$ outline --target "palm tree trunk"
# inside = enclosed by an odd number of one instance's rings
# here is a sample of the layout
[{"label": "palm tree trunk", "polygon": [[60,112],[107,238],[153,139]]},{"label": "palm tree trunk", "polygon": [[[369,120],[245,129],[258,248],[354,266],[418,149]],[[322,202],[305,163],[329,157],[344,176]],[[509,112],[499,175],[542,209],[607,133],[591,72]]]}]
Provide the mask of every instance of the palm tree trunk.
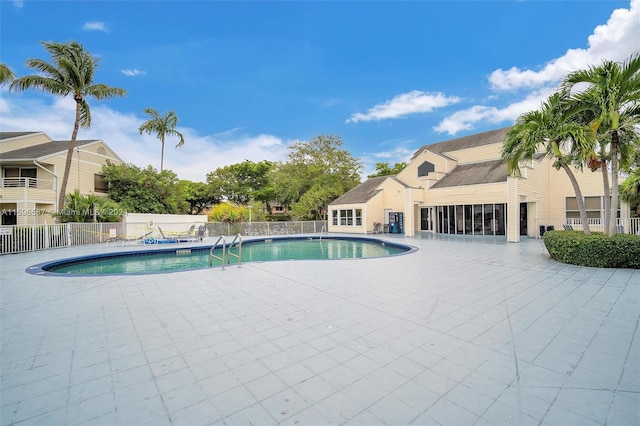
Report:
[{"label": "palm tree trunk", "polygon": [[605,235],[610,235],[610,231],[609,227],[610,221],[610,206],[611,202],[610,193],[610,189],[608,171],[606,161],[602,161],[601,165],[601,169],[603,178],[604,198],[604,213],[603,228]]},{"label": "palm tree trunk", "polygon": [[576,197],[580,214],[581,222],[582,220],[583,231],[585,235],[590,235],[590,229],[587,217],[586,210],[583,197],[579,185],[575,176],[572,170],[568,165],[563,163],[561,166],[567,174],[570,180],[574,190]]},{"label": "palm tree trunk", "polygon": [[611,141],[611,156],[612,174],[611,178],[612,182],[612,189],[610,211],[609,235],[614,235],[616,232],[617,216],[617,212],[619,193],[618,176],[619,172],[618,153],[618,148],[619,140],[617,131],[613,129]]},{"label": "palm tree trunk", "polygon": [[82,99],[76,99],[76,113],[74,127],[70,142],[69,142],[65,164],[65,168],[61,185],[60,186],[60,190],[58,196],[58,204],[57,208],[60,212],[64,207],[64,203],[66,196],[66,190],[70,173],[71,164],[80,122],[81,112],[81,107]]},{"label": "palm tree trunk", "polygon": [[165,143],[164,138],[164,133],[161,137],[161,163],[160,172],[164,171],[163,170],[163,166],[164,148]]}]

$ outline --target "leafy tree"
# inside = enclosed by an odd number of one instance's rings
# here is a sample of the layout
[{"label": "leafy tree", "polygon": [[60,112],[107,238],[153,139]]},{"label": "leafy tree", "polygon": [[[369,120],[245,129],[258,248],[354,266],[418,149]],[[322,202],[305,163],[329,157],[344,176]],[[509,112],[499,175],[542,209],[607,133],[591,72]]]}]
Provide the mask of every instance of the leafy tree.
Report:
[{"label": "leafy tree", "polygon": [[117,222],[121,220],[124,210],[115,202],[105,197],[97,196],[93,194],[85,195],[81,195],[77,189],[74,193],[69,193],[66,197],[65,208],[53,216],[63,223],[72,222],[94,222],[94,216],[97,222]]},{"label": "leafy tree", "polygon": [[631,137],[620,137],[625,130],[624,123],[631,124],[625,129],[633,134],[638,131],[634,128],[640,120],[640,53],[635,53],[622,64],[612,61],[605,61],[600,65],[570,73],[564,80],[562,86],[564,90],[571,92],[578,83],[587,84],[587,88],[582,92],[574,93],[574,98],[582,107],[591,111],[594,117],[590,124],[592,128],[599,134],[607,134],[608,138],[601,138],[601,142],[607,140],[610,146],[608,156],[604,161],[610,161],[612,179],[608,234],[613,235],[616,231],[616,222],[619,193],[619,186],[618,179],[620,167],[630,163],[630,156],[633,151],[627,144],[632,143],[637,143],[637,138]]},{"label": "leafy tree", "polygon": [[326,175],[318,178],[316,182],[302,195],[300,199],[293,207],[292,212],[294,216],[303,219],[311,219],[318,218],[326,221],[327,215],[328,204],[332,201],[339,197],[345,192],[342,184],[335,175]]},{"label": "leafy tree", "polygon": [[369,178],[384,176],[395,175],[401,172],[407,166],[406,162],[395,163],[391,169],[388,163],[380,162],[375,164],[376,173],[366,176]]},{"label": "leafy tree", "polygon": [[631,166],[631,170],[630,174],[620,186],[620,196],[622,200],[630,204],[634,217],[640,217],[640,147],[638,147],[634,155],[634,160]]},{"label": "leafy tree", "polygon": [[634,213],[635,217],[640,217],[640,169],[636,168],[626,180],[621,184],[620,189],[620,196],[622,200],[630,204]]},{"label": "leafy tree", "polygon": [[[307,142],[299,142],[291,146],[286,162],[277,164],[271,176],[275,192],[278,196],[278,201],[292,209],[298,217],[321,217],[326,207],[320,208],[316,205],[321,202],[329,203],[360,183],[361,162],[342,148],[343,141],[339,136],[329,135],[320,135]],[[329,185],[327,189],[321,190],[322,185]],[[303,198],[313,187],[313,191]]]},{"label": "leafy tree", "polygon": [[98,100],[109,99],[117,96],[121,97],[127,94],[124,89],[111,87],[105,84],[94,83],[94,76],[95,70],[99,64],[99,60],[86,51],[81,44],[75,41],[66,43],[40,42],[51,57],[51,63],[38,59],[28,59],[25,65],[36,70],[38,74],[18,78],[10,84],[10,89],[17,91],[22,91],[33,88],[56,95],[65,97],[71,95],[76,103],[74,127],[68,147],[64,172],[58,196],[58,208],[64,206],[66,191],[74,149],[79,127],[89,128],[91,124],[91,116],[89,104],[86,98],[94,98]]},{"label": "leafy tree", "polygon": [[189,213],[191,214],[198,215],[202,213],[205,209],[209,208],[214,204],[220,203],[221,197],[212,193],[210,185],[202,182],[195,182],[187,180],[180,180],[179,185],[179,190],[185,199],[186,202],[190,204]]},{"label": "leafy tree", "polygon": [[208,215],[208,220],[213,222],[230,223],[235,223],[249,221],[249,209],[245,206],[239,206],[233,203],[227,202],[223,202],[212,207],[211,211]]},{"label": "leafy tree", "polygon": [[560,91],[550,96],[539,110],[528,112],[518,118],[513,128],[508,131],[505,140],[502,151],[502,158],[506,161],[508,173],[521,177],[520,165],[521,161],[532,161],[544,147],[544,156],[554,159],[554,167],[565,171],[571,182],[575,193],[585,234],[590,234],[586,211],[581,190],[571,166],[581,167],[587,155],[593,151],[594,138],[590,128],[582,125],[574,120],[566,94]]},{"label": "leafy tree", "polygon": [[0,85],[4,85],[4,84],[13,82],[14,81],[16,77],[15,75],[9,67],[3,63],[0,63]]},{"label": "leafy tree", "polygon": [[179,141],[175,147],[181,147],[185,143],[183,135],[174,128],[177,126],[178,118],[173,111],[169,111],[166,115],[162,116],[154,109],[150,107],[144,110],[144,113],[150,116],[151,118],[144,122],[139,128],[139,133],[155,134],[158,139],[160,139],[162,145],[161,152],[161,157],[160,172],[163,172],[163,163],[165,139],[168,136],[174,136],[179,138]]},{"label": "leafy tree", "polygon": [[115,165],[110,163],[103,166],[102,171],[105,180],[108,184],[108,193],[110,198],[118,203],[129,212],[146,213],[173,214],[188,213],[190,206],[180,191],[179,181],[176,174],[168,169],[158,173],[150,164],[146,169],[142,169],[132,164]]},{"label": "leafy tree", "polygon": [[230,201],[237,204],[246,205],[253,200],[258,200],[267,203],[274,199],[274,191],[270,184],[269,174],[274,165],[272,162],[266,160],[256,163],[246,160],[241,163],[231,165],[216,169],[214,172],[208,173],[206,178],[212,192],[220,195]]}]

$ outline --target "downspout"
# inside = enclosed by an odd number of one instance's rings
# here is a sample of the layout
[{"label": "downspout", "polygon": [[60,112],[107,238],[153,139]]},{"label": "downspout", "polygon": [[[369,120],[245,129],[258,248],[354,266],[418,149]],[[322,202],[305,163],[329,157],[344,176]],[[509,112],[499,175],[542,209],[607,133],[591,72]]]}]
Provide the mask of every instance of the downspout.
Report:
[{"label": "downspout", "polygon": [[43,166],[35,160],[32,160],[34,164],[35,165],[45,171],[52,175],[54,178],[55,190],[56,194],[55,197],[54,206],[55,212],[58,212],[58,176]]}]

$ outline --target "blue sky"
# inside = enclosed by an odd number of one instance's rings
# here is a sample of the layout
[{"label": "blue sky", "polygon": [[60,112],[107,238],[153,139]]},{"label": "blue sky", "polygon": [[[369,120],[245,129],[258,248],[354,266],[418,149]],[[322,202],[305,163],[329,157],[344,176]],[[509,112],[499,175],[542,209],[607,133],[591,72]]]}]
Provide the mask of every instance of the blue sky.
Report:
[{"label": "blue sky", "polygon": [[[165,150],[165,168],[175,171],[180,178],[201,181],[218,167],[244,161],[285,160],[290,144],[322,134],[341,135],[346,149],[364,162],[363,181],[377,163],[407,161],[416,149],[427,144],[509,125],[522,113],[537,108],[568,72],[607,60],[621,61],[640,49],[640,0],[622,1],[274,1],[18,1],[0,0],[0,60],[20,76],[33,73],[23,65],[27,58],[49,59],[39,41],[78,41],[101,61],[95,81],[128,90],[126,98],[92,102],[93,127],[79,134],[79,139],[102,138],[126,162],[160,168],[160,142],[152,136],[139,134],[137,128],[146,118],[142,111],[150,106],[162,113],[172,110],[179,116],[178,128],[187,139],[183,148],[173,148],[177,140],[168,140]],[[0,88],[0,131],[42,131],[57,139],[68,139],[72,131],[74,101],[33,92],[13,93]]]}]

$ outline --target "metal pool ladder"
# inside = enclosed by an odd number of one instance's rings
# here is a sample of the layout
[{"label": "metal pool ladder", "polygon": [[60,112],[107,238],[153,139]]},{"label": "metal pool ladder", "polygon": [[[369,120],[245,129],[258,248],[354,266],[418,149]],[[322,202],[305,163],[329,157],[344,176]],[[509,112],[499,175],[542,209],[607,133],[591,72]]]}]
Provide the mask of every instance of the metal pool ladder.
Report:
[{"label": "metal pool ladder", "polygon": [[[222,270],[224,270],[226,264],[230,262],[230,257],[234,257],[238,259],[238,267],[241,268],[242,252],[242,237],[239,233],[227,247],[226,239],[222,234],[210,249],[209,258],[209,266],[212,267],[214,258],[221,261]],[[218,256],[214,254],[214,250],[220,241],[222,241],[222,256]],[[233,253],[232,249],[235,245],[238,249],[237,253]]]}]

